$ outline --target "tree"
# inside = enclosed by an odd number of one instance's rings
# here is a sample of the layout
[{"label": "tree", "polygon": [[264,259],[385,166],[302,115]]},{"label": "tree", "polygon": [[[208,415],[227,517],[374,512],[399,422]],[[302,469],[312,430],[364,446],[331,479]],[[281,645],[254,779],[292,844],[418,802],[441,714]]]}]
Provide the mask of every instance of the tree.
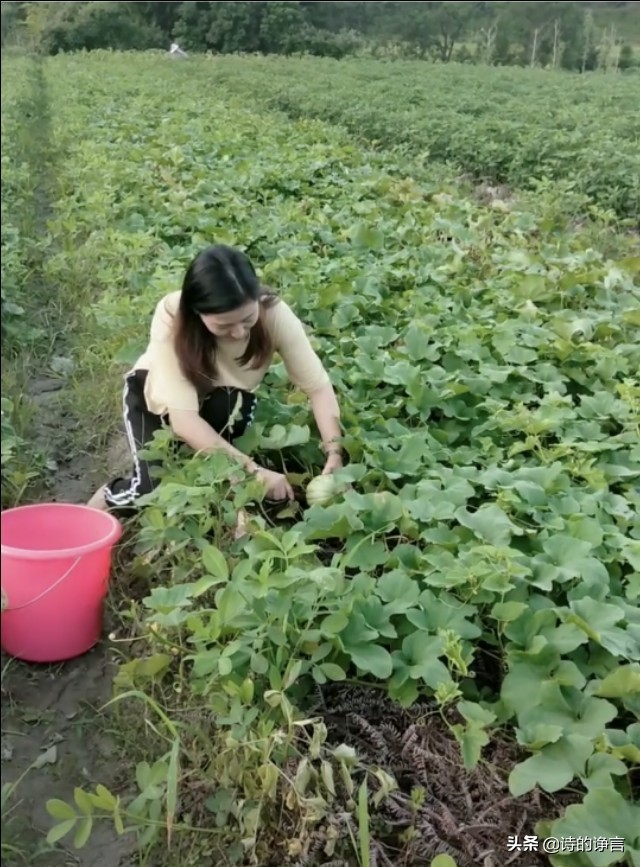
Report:
[{"label": "tree", "polygon": [[433,29],[432,44],[432,50],[441,61],[446,62],[450,61],[455,47],[465,33],[469,30],[476,13],[473,3],[465,2],[457,2],[423,3],[415,4],[420,8],[428,7],[425,11],[429,13],[429,23]]},{"label": "tree", "polygon": [[22,2],[2,2],[0,6],[1,18],[1,43],[3,47],[9,42],[18,40],[21,32],[24,28],[26,12],[26,4]]},{"label": "tree", "polygon": [[191,2],[187,1],[181,3],[177,13],[176,22],[173,29],[173,36],[189,49],[195,52],[205,52],[208,48],[208,41],[209,21],[211,13],[211,2]]},{"label": "tree", "polygon": [[432,42],[432,34],[424,11],[426,4],[389,0],[379,3],[378,15],[373,30],[375,38],[383,42],[393,42],[398,41],[406,43],[418,56],[424,56]]},{"label": "tree", "polygon": [[481,60],[489,65],[494,61],[499,25],[498,17],[494,17],[489,20],[484,22],[478,31],[479,47],[479,55]]},{"label": "tree", "polygon": [[58,50],[66,50],[81,48],[89,50],[101,49],[142,50],[161,47],[163,43],[161,31],[154,24],[143,17],[136,2],[111,2],[111,0],[100,0],[100,2],[91,2],[84,4],[68,4],[78,6],[76,14],[70,17],[68,46],[64,31],[60,31],[61,43]]},{"label": "tree", "polygon": [[558,68],[562,63],[562,59],[566,51],[572,58],[579,52],[585,37],[585,30],[586,16],[583,10],[573,2],[561,2],[555,4],[552,34],[552,53],[551,64],[553,68]]},{"label": "tree", "polygon": [[274,0],[265,3],[260,24],[260,50],[265,53],[272,52],[283,54],[290,54],[302,49],[306,25],[302,11],[298,2],[289,2],[289,0]]},{"label": "tree", "polygon": [[625,44],[621,47],[619,56],[618,67],[621,71],[625,71],[631,69],[635,66],[635,61],[633,49],[630,44]]},{"label": "tree", "polygon": [[477,56],[480,61],[490,64],[496,62],[504,62],[510,56],[510,38],[512,30],[508,24],[508,13],[507,4],[498,2],[484,2],[475,4],[475,15],[470,25],[475,26],[475,33],[477,40]]},{"label": "tree", "polygon": [[596,69],[598,64],[598,36],[593,16],[590,11],[583,12],[578,3],[578,8],[573,11],[582,14],[578,19],[573,29],[569,29],[569,37],[563,43],[563,49],[559,61],[559,66],[564,69],[584,72]]},{"label": "tree", "polygon": [[599,67],[606,71],[612,70],[617,71],[619,59],[617,48],[618,39],[615,26],[611,24],[611,27],[603,30],[598,53],[599,63]]},{"label": "tree", "polygon": [[581,71],[584,72],[597,68],[598,60],[596,42],[597,44],[597,33],[592,12],[588,12],[585,17],[584,28],[583,45],[581,59]]},{"label": "tree", "polygon": [[260,24],[264,3],[260,2],[247,2],[247,0],[236,0],[236,2],[213,2],[209,4],[211,10],[208,20],[207,43],[209,48],[221,53],[228,53],[241,52],[254,53],[260,51]]},{"label": "tree", "polygon": [[[379,44],[398,43],[408,51],[422,57],[429,55],[443,62],[451,61],[468,34],[476,43],[475,58],[487,62],[587,70],[595,67],[599,61],[607,67],[616,66],[620,54],[617,39],[610,29],[602,41],[596,31],[591,7],[609,8],[614,5],[562,0],[551,2],[539,0],[458,0],[438,2],[407,0],[283,0],[209,0],[114,2],[71,2],[52,0],[48,2],[2,2],[2,44],[14,34],[26,34],[34,46],[52,51],[105,47],[141,49],[165,45],[173,38],[192,51],[283,53],[303,51],[339,58],[356,52],[365,40]],[[621,57],[622,67],[634,61],[628,50]],[[630,9],[628,2],[619,8]]]},{"label": "tree", "polygon": [[32,50],[56,54],[61,51],[90,50],[109,48],[118,49],[144,49],[158,47],[162,44],[161,31],[141,15],[138,2],[108,2],[104,0],[97,2],[61,2],[31,2],[25,4],[25,27]]},{"label": "tree", "polygon": [[546,2],[546,0],[534,0],[534,2],[511,2],[496,4],[502,11],[502,27],[508,33],[510,44],[517,48],[520,58],[520,62],[531,67],[548,64],[554,67],[564,65],[563,56],[567,51],[573,59],[573,68],[577,68],[577,56],[581,49],[585,25],[585,13],[578,3],[568,0],[557,2]]},{"label": "tree", "polygon": [[290,53],[303,49],[307,26],[299,2],[295,0],[273,0],[269,3],[262,0],[236,0],[236,2],[184,2],[179,12],[174,34],[187,48],[196,51],[211,50],[220,53]]},{"label": "tree", "polygon": [[371,2],[371,0],[346,0],[346,2],[327,2],[327,0],[303,0],[299,4],[306,23],[317,30],[325,30],[335,33],[349,30],[365,34],[372,32],[375,23],[381,15],[380,7],[387,5],[382,2]]},{"label": "tree", "polygon": [[33,2],[25,4],[25,29],[30,49],[34,51],[47,53],[51,50],[53,39],[53,32],[59,22],[63,22],[71,12],[68,3],[59,3],[60,8],[55,8],[53,3],[42,2],[40,3]]},{"label": "tree", "polygon": [[542,37],[550,26],[554,11],[551,7],[555,4],[545,2],[541,3],[535,2],[522,2],[517,5],[522,17],[523,28],[529,39],[530,49],[530,57],[529,66],[534,67],[538,60],[538,52]]},{"label": "tree", "polygon": [[173,31],[178,19],[180,8],[183,4],[179,0],[173,2],[146,2],[142,0],[136,3],[140,16],[144,18],[154,25],[160,30],[167,41],[171,39]]},{"label": "tree", "polygon": [[380,21],[376,29],[378,34],[402,40],[412,46],[418,55],[423,56],[428,52],[443,62],[449,62],[456,46],[462,37],[470,28],[471,23],[476,14],[475,4],[467,2],[398,2],[396,3],[379,3]]},{"label": "tree", "polygon": [[348,45],[357,46],[361,41],[358,36],[367,36],[382,41],[390,36],[390,30],[394,30],[393,37],[397,35],[393,26],[386,29],[381,25],[384,20],[388,22],[396,18],[393,11],[395,6],[405,6],[409,4],[388,2],[384,0],[348,0],[342,2],[328,0],[301,0],[298,4],[303,16],[308,43],[307,48],[313,50],[312,46],[319,48],[323,44],[331,47],[332,56],[335,48],[341,55]]}]

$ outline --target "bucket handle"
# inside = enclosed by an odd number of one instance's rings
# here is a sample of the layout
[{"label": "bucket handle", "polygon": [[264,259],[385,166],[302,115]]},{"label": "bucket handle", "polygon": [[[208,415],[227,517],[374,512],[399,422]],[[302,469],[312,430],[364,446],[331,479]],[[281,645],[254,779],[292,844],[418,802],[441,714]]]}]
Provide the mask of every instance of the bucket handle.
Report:
[{"label": "bucket handle", "polygon": [[36,597],[23,605],[12,607],[8,598],[3,589],[3,612],[17,611],[29,607],[39,601],[45,596],[51,592],[67,578],[81,561],[83,557],[78,557],[69,569],[58,579],[50,586],[45,589]]}]

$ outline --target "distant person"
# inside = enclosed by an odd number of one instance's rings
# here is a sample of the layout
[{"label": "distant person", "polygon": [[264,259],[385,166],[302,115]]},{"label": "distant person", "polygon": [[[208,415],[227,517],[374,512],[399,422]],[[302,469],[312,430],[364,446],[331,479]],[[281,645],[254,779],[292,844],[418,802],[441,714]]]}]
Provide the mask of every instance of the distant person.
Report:
[{"label": "distant person", "polygon": [[186,58],[189,56],[179,47],[178,43],[172,43],[170,47],[169,53],[171,57],[178,58]]},{"label": "distant person", "polygon": [[150,464],[139,453],[162,427],[169,426],[176,438],[200,453],[223,448],[265,483],[267,497],[275,501],[295,498],[286,476],[259,466],[232,444],[252,423],[256,406],[255,392],[267,372],[276,351],[281,356],[291,382],[308,395],[326,455],[325,475],[342,467],[341,451],[336,443],[341,435],[339,406],[329,377],[307,336],[303,325],[287,303],[261,284],[249,258],[239,250],[223,245],[207,247],[188,266],[181,290],[165,296],[155,308],[147,349],[125,378],[123,400],[124,424],[133,460],[133,472],[128,478],[118,478],[96,492],[88,505],[103,510],[128,508],[157,485],[150,473]]}]

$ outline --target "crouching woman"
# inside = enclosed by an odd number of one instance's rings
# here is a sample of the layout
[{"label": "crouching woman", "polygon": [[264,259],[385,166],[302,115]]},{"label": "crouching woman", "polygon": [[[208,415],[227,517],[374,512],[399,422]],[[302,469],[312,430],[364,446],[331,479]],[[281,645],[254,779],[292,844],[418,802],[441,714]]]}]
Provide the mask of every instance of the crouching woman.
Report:
[{"label": "crouching woman", "polygon": [[88,505],[104,510],[130,509],[139,497],[151,491],[156,483],[150,473],[150,465],[139,455],[160,428],[168,424],[176,438],[200,453],[224,448],[265,484],[268,498],[275,500],[293,499],[293,491],[285,475],[259,466],[234,446],[234,440],[241,436],[253,420],[256,406],[255,392],[271,365],[275,352],[281,357],[291,382],[308,395],[326,455],[325,474],[342,467],[341,453],[337,442],[341,435],[339,406],[327,372],[308,339],[303,325],[289,305],[261,285],[250,259],[240,251],[220,244],[205,249],[188,266],[181,290],[162,298],[153,317],[147,349],[125,378],[123,398],[124,424],[134,463],[129,477],[115,479],[95,493]]}]

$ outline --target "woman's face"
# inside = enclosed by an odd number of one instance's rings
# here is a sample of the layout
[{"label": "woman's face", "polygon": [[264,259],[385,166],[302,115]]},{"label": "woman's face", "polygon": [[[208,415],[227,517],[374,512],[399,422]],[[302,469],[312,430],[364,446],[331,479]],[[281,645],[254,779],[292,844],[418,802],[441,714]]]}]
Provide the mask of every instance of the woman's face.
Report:
[{"label": "woman's face", "polygon": [[228,340],[241,341],[247,338],[252,327],[257,323],[259,316],[259,301],[250,301],[238,308],[225,314],[201,314],[201,320],[210,333],[219,338]]}]

